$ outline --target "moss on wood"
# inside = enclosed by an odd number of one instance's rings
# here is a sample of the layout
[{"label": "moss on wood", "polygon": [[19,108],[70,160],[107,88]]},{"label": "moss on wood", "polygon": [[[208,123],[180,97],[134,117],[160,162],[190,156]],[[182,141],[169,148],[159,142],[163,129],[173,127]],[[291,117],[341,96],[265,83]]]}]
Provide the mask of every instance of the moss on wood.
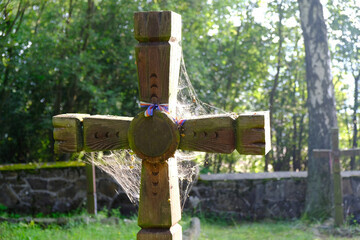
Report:
[{"label": "moss on wood", "polygon": [[40,163],[35,163],[35,162],[23,164],[22,163],[16,164],[12,164],[0,165],[0,171],[9,171],[28,170],[40,169],[49,168],[57,168],[76,167],[82,167],[86,166],[84,162],[76,161],[58,161],[60,162]]}]

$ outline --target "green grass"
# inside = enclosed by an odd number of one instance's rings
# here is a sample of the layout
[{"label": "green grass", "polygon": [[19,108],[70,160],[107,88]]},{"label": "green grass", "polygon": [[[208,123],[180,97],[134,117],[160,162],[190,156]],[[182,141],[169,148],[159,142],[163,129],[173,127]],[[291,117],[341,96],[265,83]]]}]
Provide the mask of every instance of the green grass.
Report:
[{"label": "green grass", "polygon": [[50,226],[43,230],[39,225],[23,224],[18,224],[0,223],[0,238],[5,240],[9,239],[14,240],[30,240],[34,239],[39,240],[52,240],[79,239],[77,240],[86,239],[99,239],[103,240],[110,239],[136,239],[136,234],[139,229],[135,224],[127,224],[121,221],[119,225],[108,225],[97,222],[98,223],[84,224],[80,224],[72,227],[68,227]]},{"label": "green grass", "polygon": [[330,236],[314,234],[316,233],[310,228],[312,227],[307,227],[301,223],[297,221],[298,222],[273,222],[269,223],[267,222],[245,223],[241,223],[228,226],[219,225],[215,225],[210,223],[202,222],[201,231],[201,239],[206,240],[214,239],[229,240],[241,239],[252,240],[287,240],[291,239],[298,240],[323,239],[342,239]]},{"label": "green grass", "polygon": [[[71,240],[69,239],[83,240],[92,239],[107,240],[116,239],[125,240],[136,239],[136,234],[141,229],[137,226],[136,217],[128,219],[120,216],[119,224],[105,224],[100,222],[101,217],[97,217],[99,221],[86,224],[85,222],[72,220],[64,226],[52,225],[45,227],[32,223],[12,223],[4,222],[0,223],[0,240],[46,240]],[[360,234],[356,237],[349,238],[351,234],[347,234],[348,238],[343,238],[332,236],[329,232],[319,231],[319,225],[309,225],[299,221],[293,221],[289,222],[281,221],[246,222],[231,222],[221,219],[212,218],[208,219],[201,217],[201,235],[200,239],[205,240],[236,240],[240,239],[253,240],[262,240],[271,239],[275,240],[288,239],[304,240],[317,239],[360,239]],[[190,217],[185,215],[181,223],[184,229],[189,227]],[[103,218],[105,214],[100,214]]]}]

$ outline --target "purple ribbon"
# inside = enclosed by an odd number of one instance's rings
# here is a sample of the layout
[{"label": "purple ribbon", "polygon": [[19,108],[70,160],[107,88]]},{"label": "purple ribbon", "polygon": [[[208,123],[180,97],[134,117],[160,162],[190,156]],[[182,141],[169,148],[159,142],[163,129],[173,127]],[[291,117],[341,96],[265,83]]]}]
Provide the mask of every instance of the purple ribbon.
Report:
[{"label": "purple ribbon", "polygon": [[[169,114],[168,105],[169,104],[155,104],[144,102],[140,102],[140,107],[142,108],[146,107],[147,108],[144,113],[145,117],[149,117],[154,115],[153,114],[154,110],[158,109],[159,110],[165,112]],[[173,118],[176,124],[180,126],[182,126],[186,120],[184,119],[178,120]]]}]

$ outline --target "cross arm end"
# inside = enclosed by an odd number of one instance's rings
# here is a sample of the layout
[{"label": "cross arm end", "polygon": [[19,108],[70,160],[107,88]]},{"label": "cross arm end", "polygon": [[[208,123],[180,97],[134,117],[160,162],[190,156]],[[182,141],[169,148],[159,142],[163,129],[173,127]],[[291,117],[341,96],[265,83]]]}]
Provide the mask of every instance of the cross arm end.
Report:
[{"label": "cross arm end", "polygon": [[242,114],[235,120],[236,136],[236,147],[237,151],[241,154],[248,155],[266,155],[270,151],[271,147],[270,128],[270,124],[269,111],[264,111],[262,112],[255,112]]},{"label": "cross arm end", "polygon": [[53,132],[53,136],[55,141],[54,145],[54,149],[55,153],[71,153],[78,152],[83,150],[83,140],[82,125],[83,119],[90,115],[86,114],[60,114],[62,115],[57,115],[53,117],[52,121],[54,128]]}]

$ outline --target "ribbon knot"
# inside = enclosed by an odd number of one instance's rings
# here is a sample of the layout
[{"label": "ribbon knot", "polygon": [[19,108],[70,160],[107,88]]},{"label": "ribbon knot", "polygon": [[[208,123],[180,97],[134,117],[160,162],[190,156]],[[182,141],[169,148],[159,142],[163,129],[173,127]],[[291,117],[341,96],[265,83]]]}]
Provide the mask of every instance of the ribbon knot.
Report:
[{"label": "ribbon knot", "polygon": [[144,113],[145,117],[153,116],[153,112],[156,108],[157,109],[161,111],[165,111],[163,112],[169,113],[168,110],[168,104],[155,104],[143,102],[140,102],[140,107],[147,107],[146,111]]},{"label": "ribbon knot", "polygon": [[[168,108],[168,104],[156,104],[144,102],[140,102],[140,107],[143,108],[147,108],[144,113],[144,116],[147,117],[153,116],[153,114],[154,110],[158,109],[159,110],[167,113],[170,114]],[[178,120],[174,118],[173,118],[177,125],[182,126],[186,120],[184,119]]]}]

